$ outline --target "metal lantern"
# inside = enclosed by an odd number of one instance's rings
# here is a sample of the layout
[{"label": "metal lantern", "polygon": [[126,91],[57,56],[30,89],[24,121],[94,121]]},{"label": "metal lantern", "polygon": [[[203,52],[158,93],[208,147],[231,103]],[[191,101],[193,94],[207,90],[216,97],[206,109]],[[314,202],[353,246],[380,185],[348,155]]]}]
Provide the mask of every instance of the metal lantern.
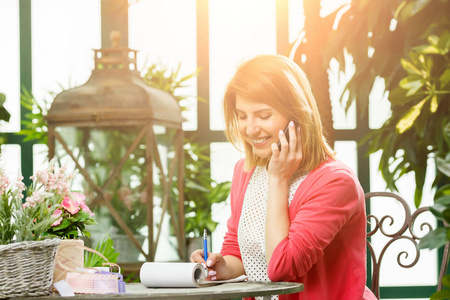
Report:
[{"label": "metal lantern", "polygon": [[[140,76],[136,66],[137,51],[127,48],[115,46],[95,50],[95,67],[89,79],[84,85],[64,91],[57,95],[47,115],[49,158],[64,155],[70,156],[83,177],[90,205],[97,205],[105,210],[124,233],[149,262],[154,260],[164,218],[170,218],[171,232],[177,239],[178,254],[181,259],[185,259],[183,188],[183,138],[181,110],[175,98],[168,93],[148,86]],[[140,226],[145,229],[146,224],[148,231],[148,251],[144,251],[142,244],[137,239],[131,227]],[[132,201],[146,208],[129,220],[124,220],[122,213],[128,209],[133,213]],[[119,198],[124,206],[115,205],[115,198]],[[154,220],[154,210],[158,210],[158,219]]]}]

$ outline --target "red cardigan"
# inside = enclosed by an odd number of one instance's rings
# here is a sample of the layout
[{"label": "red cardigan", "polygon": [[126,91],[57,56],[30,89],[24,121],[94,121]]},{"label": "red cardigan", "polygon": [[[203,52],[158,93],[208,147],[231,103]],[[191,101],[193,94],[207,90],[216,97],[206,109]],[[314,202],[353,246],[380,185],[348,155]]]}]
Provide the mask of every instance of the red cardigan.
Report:
[{"label": "red cardigan", "polygon": [[[278,244],[270,260],[267,271],[270,281],[300,282],[304,284],[304,291],[296,294],[286,295],[280,295],[279,299],[377,299],[365,285],[366,279],[366,225],[364,193],[356,176],[347,166],[340,162],[330,159],[308,174],[298,188],[290,205],[289,210],[290,225],[288,237]],[[242,260],[237,239],[238,226],[245,192],[253,171],[243,172],[243,160],[239,160],[235,167],[230,196],[231,200],[231,215],[227,224],[228,228],[221,251],[222,255],[232,255]]]}]

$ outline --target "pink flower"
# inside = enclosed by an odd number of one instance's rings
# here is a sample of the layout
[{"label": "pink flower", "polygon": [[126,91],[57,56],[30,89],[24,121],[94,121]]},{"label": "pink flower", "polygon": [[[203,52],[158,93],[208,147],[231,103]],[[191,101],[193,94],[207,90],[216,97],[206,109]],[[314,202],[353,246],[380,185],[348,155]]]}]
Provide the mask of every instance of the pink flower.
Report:
[{"label": "pink flower", "polygon": [[4,173],[2,169],[0,172],[0,196],[7,192],[8,187],[10,183],[8,177]]},{"label": "pink flower", "polygon": [[85,203],[85,195],[77,192],[72,192],[70,197],[78,203],[82,210],[82,211],[87,212],[89,212],[91,217],[92,216],[96,214],[92,213],[88,206]]},{"label": "pink flower", "polygon": [[[55,218],[61,216],[62,212],[62,210],[61,209],[57,209],[52,215],[51,218]],[[52,226],[57,226],[61,223],[62,219],[62,217],[61,217],[55,221],[51,226],[54,227]]]},{"label": "pink flower", "polygon": [[80,207],[78,202],[68,197],[64,197],[63,202],[62,200],[62,205],[67,211],[73,215],[75,214],[79,211]]},{"label": "pink flower", "polygon": [[28,203],[27,207],[33,207],[37,204],[43,203],[45,200],[45,199],[54,196],[52,195],[54,194],[43,191],[36,191],[32,193],[32,195],[26,198],[26,203]]},{"label": "pink flower", "polygon": [[77,192],[72,192],[70,196],[70,198],[77,202],[80,206],[85,205],[85,195]]}]

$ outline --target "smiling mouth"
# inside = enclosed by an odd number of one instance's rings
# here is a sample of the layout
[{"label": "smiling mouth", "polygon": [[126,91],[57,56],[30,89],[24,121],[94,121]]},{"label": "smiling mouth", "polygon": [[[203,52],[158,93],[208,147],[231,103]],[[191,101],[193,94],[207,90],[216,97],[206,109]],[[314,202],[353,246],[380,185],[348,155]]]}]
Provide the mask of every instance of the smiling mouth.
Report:
[{"label": "smiling mouth", "polygon": [[266,138],[252,139],[252,142],[255,144],[260,144],[268,140],[270,138],[268,137],[264,137]]}]

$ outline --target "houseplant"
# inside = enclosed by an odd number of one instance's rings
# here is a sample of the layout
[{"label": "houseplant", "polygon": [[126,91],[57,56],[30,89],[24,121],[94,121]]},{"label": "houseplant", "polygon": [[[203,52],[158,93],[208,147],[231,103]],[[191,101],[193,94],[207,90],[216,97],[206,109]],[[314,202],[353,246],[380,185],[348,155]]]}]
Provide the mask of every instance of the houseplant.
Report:
[{"label": "houseplant", "polygon": [[[429,208],[440,222],[440,226],[421,239],[420,248],[427,248],[432,249],[441,247],[450,240],[450,230],[448,226],[450,219],[450,93],[450,32],[445,30],[438,35],[430,35],[426,44],[414,47],[407,58],[401,59],[401,64],[407,74],[400,82],[399,86],[391,92],[389,99],[392,104],[392,115],[381,128],[370,135],[370,151],[375,152],[382,148],[383,152],[379,168],[389,188],[396,189],[395,183],[400,177],[409,172],[414,172],[416,181],[415,204],[418,208],[421,203],[422,191],[426,176],[434,176],[433,188],[437,190],[434,197],[434,205]],[[450,295],[447,289],[433,294],[432,299],[447,299]],[[436,167],[434,174],[427,174],[427,166],[429,157],[433,159]],[[450,276],[446,276],[442,282],[449,287]]]},{"label": "houseplant", "polygon": [[[70,186],[71,175],[66,176],[63,170],[56,170],[51,163],[47,171],[38,172],[33,177],[33,184],[26,188],[20,175],[16,182],[11,183],[4,170],[0,168],[0,275],[3,281],[0,287],[0,297],[33,296],[49,295],[52,290],[52,280],[54,273],[56,250],[62,238],[72,238],[86,233],[83,225],[93,224],[89,210],[79,194],[73,195]],[[24,191],[27,196],[23,204],[22,200]]]},{"label": "houseplant", "polygon": [[[62,239],[61,243],[58,246],[58,250],[55,260],[53,276],[55,282],[63,278],[69,268],[74,269],[78,267],[83,267],[83,242],[79,237],[90,235],[86,228],[87,225],[93,225],[97,223],[92,219],[93,214],[85,202],[85,195],[71,190],[71,183],[76,173],[65,174],[65,167],[59,168],[55,168],[55,160],[51,160],[47,170],[37,171],[35,175],[31,176],[32,183],[28,188],[24,188],[23,183],[18,186],[25,189],[27,196],[22,206],[25,213],[34,212],[31,219],[33,223],[39,224],[43,224],[30,231],[30,234],[45,237],[56,237]],[[20,188],[16,191],[6,193],[16,193],[21,194]],[[29,228],[21,225],[21,228]]]},{"label": "houseplant", "polygon": [[448,160],[450,145],[450,104],[450,32],[445,31],[438,35],[430,35],[426,44],[413,48],[408,57],[401,60],[401,65],[408,75],[400,81],[399,86],[391,91],[389,99],[392,105],[392,114],[382,127],[368,136],[366,140],[370,140],[368,152],[373,153],[379,150],[383,150],[379,168],[384,179],[390,189],[396,190],[396,181],[406,173],[414,172],[416,181],[415,204],[418,208],[422,198],[422,191],[427,173],[427,158],[434,158],[436,168],[433,186],[437,188],[450,183],[449,177],[445,175],[442,162]]}]

